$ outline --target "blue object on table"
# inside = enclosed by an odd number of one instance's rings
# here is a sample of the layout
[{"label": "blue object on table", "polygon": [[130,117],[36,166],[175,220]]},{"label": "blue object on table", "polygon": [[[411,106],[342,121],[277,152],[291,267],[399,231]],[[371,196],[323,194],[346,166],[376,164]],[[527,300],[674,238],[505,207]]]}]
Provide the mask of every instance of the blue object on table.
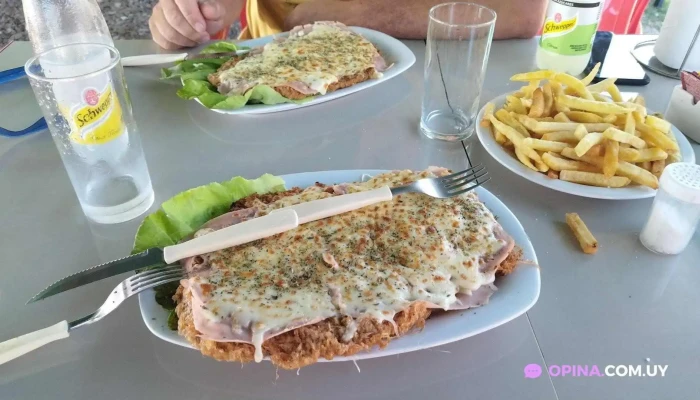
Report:
[{"label": "blue object on table", "polygon": [[26,73],[23,66],[15,68],[0,72],[0,84],[6,83],[22,78],[26,76]]},{"label": "blue object on table", "polygon": [[[19,131],[13,131],[0,127],[0,136],[13,137],[17,137],[37,132],[42,130],[47,129],[47,123],[43,117],[30,126]],[[23,66],[0,72],[0,84],[8,83],[16,80],[25,77],[26,73]]]}]

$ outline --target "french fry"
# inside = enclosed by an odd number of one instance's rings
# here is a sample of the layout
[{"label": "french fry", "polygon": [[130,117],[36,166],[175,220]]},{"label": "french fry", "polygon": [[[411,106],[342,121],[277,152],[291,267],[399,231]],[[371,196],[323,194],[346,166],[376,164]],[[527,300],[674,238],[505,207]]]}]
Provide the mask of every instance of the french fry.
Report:
[{"label": "french fry", "polygon": [[596,76],[599,70],[600,70],[601,64],[600,62],[596,63],[587,76],[580,80],[585,85],[590,85],[593,80]]},{"label": "french fry", "polygon": [[625,161],[628,162],[636,162],[636,160],[640,158],[640,155],[639,150],[634,149],[630,148],[624,148],[620,145],[619,152],[619,160]]},{"label": "french fry", "polygon": [[632,101],[632,102],[646,107],[646,103],[644,98],[642,95],[638,94]]},{"label": "french fry", "polygon": [[645,141],[639,138],[634,135],[618,129],[613,127],[607,129],[603,132],[603,136],[608,139],[623,143],[627,143],[636,148],[641,149],[647,147]]},{"label": "french fry", "polygon": [[653,161],[666,160],[669,156],[669,154],[659,148],[653,147],[655,148],[642,149],[637,151],[638,153],[636,159],[632,160],[632,162],[642,162]]},{"label": "french fry", "polygon": [[619,159],[619,142],[612,140],[606,140],[604,145],[605,149],[604,160],[603,173],[606,178],[613,177],[618,167]]},{"label": "french fry", "polygon": [[495,107],[494,103],[488,102],[484,107],[484,111],[483,118],[480,122],[481,126],[486,128],[491,126],[489,119],[489,116],[493,114]]},{"label": "french fry", "polygon": [[504,123],[498,120],[495,115],[491,115],[489,118],[494,128],[501,132],[505,136],[513,143],[516,148],[522,146],[522,142],[524,138],[518,131]]},{"label": "french fry", "polygon": [[638,162],[637,165],[638,167],[650,172],[651,172],[651,161],[641,161],[643,162]]},{"label": "french fry", "polygon": [[522,152],[522,148],[516,146],[515,149],[515,154],[519,161],[527,167],[531,169],[536,172],[539,172],[538,168],[534,166],[528,157]]},{"label": "french fry", "polygon": [[651,170],[650,172],[659,179],[663,171],[666,165],[666,161],[664,160],[658,160],[652,162]]},{"label": "french fry", "polygon": [[646,170],[638,167],[628,162],[620,161],[615,175],[623,176],[629,178],[633,182],[656,189],[658,188],[658,178]]},{"label": "french fry", "polygon": [[569,108],[574,109],[599,113],[612,114],[623,114],[631,111],[630,109],[613,103],[603,103],[599,101],[591,100],[564,95],[557,97],[557,102],[561,103]]},{"label": "french fry", "polygon": [[519,114],[527,114],[527,110],[523,104],[520,98],[519,98],[512,96],[508,96],[506,97],[507,105],[507,110],[515,112]]},{"label": "french fry", "polygon": [[644,124],[645,122],[645,120],[643,116],[637,111],[633,111],[632,114],[636,124]]},{"label": "french fry", "polygon": [[597,83],[589,85],[587,88],[590,92],[595,93],[599,93],[606,92],[610,84],[614,84],[616,80],[616,78],[607,78]]},{"label": "french fry", "polygon": [[544,153],[541,157],[544,163],[548,165],[551,170],[558,171],[570,170],[571,171],[596,172],[600,172],[600,169],[590,164],[580,161],[565,159],[557,157],[555,153]]},{"label": "french fry", "polygon": [[636,136],[636,121],[634,117],[633,118],[633,113],[627,113],[625,117],[624,127],[624,131],[628,133]]},{"label": "french fry", "polygon": [[618,115],[612,114],[610,114],[603,117],[603,122],[607,123],[614,124],[618,121],[617,120]]},{"label": "french fry", "polygon": [[589,149],[586,153],[587,155],[596,156],[604,156],[605,152],[604,141],[600,144],[595,145]]},{"label": "french fry", "polygon": [[[599,115],[583,111],[571,111],[564,114],[572,121],[583,123],[604,123],[603,117],[599,116]],[[612,124],[614,122],[607,122]]]},{"label": "french fry", "polygon": [[559,178],[559,174],[558,172],[551,169],[547,172],[547,176],[551,179],[557,179]]},{"label": "french fry", "polygon": [[604,123],[584,124],[572,122],[546,122],[538,121],[523,115],[519,115],[518,120],[529,130],[542,134],[550,132],[563,131],[575,131],[580,126],[585,127],[587,131],[596,131],[601,132],[614,125]]},{"label": "french fry", "polygon": [[492,127],[490,129],[492,130],[495,141],[501,145],[504,146],[508,141],[507,137],[497,130]]},{"label": "french fry", "polygon": [[553,94],[550,82],[548,82],[542,86],[542,91],[544,98],[544,109],[543,116],[549,116],[552,114],[553,104]]},{"label": "french fry", "polygon": [[623,101],[623,99],[619,90],[615,84],[614,82],[608,84],[607,88],[607,92],[609,93],[611,97],[614,102],[619,102]]},{"label": "french fry", "polygon": [[561,152],[565,148],[570,146],[565,143],[531,138],[527,138],[523,140],[523,144],[535,150],[551,152],[557,153]]},{"label": "french fry", "polygon": [[527,129],[508,113],[505,109],[501,109],[496,112],[495,115],[497,119],[515,129],[524,137],[531,137]]},{"label": "french fry", "polygon": [[559,179],[561,180],[593,186],[613,188],[623,187],[629,185],[630,181],[628,178],[619,176],[606,177],[605,175],[599,173],[565,170],[560,172]]},{"label": "french fry", "polygon": [[568,74],[564,73],[556,73],[550,78],[550,80],[558,82],[572,89],[584,99],[593,100],[593,97],[589,91],[586,87],[586,85],[576,78]]},{"label": "french fry", "polygon": [[566,213],[566,222],[572,231],[584,253],[589,254],[595,254],[598,249],[598,242],[577,213]]},{"label": "french fry", "polygon": [[609,97],[600,93],[597,93],[593,92],[592,95],[594,99],[595,100],[599,102],[606,103],[612,103],[612,99]]},{"label": "french fry", "polygon": [[644,123],[637,123],[636,128],[640,133],[643,140],[649,143],[654,146],[670,152],[679,152],[679,148],[677,142],[673,140],[663,133],[649,126]]},{"label": "french fry", "polygon": [[585,125],[584,124],[580,124],[575,128],[574,132],[574,136],[579,140],[583,139],[588,133],[588,131]]},{"label": "french fry", "polygon": [[565,113],[561,112],[558,112],[554,117],[554,121],[557,122],[571,122],[571,120],[567,117]]},{"label": "french fry", "polygon": [[528,155],[533,161],[535,165],[540,172],[546,172],[550,169],[549,168],[542,160],[539,154],[535,151],[531,149],[526,146],[523,146],[530,152]]},{"label": "french fry", "polygon": [[529,111],[528,116],[533,117],[541,117],[544,115],[545,107],[545,101],[542,89],[538,87],[532,94],[532,105]]},{"label": "french fry", "polygon": [[568,131],[561,131],[557,132],[550,132],[545,134],[540,138],[543,140],[562,142],[572,144],[577,144],[579,140],[575,135],[574,132]]},{"label": "french fry", "polygon": [[591,147],[602,142],[604,138],[603,134],[599,132],[592,132],[582,138],[579,143],[575,147],[575,151],[576,155],[580,157],[586,154]]},{"label": "french fry", "polygon": [[630,102],[616,101],[615,104],[619,105],[619,106],[627,108],[631,110],[639,112],[641,116],[646,117],[647,113],[647,111],[645,107],[635,103]]},{"label": "french fry", "polygon": [[536,117],[532,118],[539,122],[555,122],[554,118],[552,117]]},{"label": "french fry", "polygon": [[[628,162],[623,161],[619,161],[616,175],[627,177],[633,182],[656,189],[658,188],[658,179],[648,171]],[[564,156],[575,160],[582,161],[592,164],[602,169],[604,165],[604,161],[603,157],[599,157],[588,155],[578,156],[573,149],[567,148],[560,153]]]},{"label": "french fry", "polygon": [[512,81],[527,81],[531,82],[537,80],[550,79],[556,72],[549,70],[539,70],[541,71],[536,71],[524,73],[515,74],[509,79]]},{"label": "french fry", "polygon": [[513,144],[516,150],[520,152],[525,156],[533,160],[537,170],[541,172],[545,172],[550,168],[542,162],[541,158],[537,152],[523,143],[524,139],[515,129],[505,124],[492,115],[490,120],[494,127],[503,133]]}]

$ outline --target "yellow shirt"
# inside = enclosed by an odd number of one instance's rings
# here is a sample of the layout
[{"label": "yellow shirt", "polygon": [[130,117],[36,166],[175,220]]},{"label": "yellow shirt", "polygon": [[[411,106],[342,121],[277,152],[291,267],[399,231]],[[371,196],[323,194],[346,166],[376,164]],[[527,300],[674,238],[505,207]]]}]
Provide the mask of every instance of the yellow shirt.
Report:
[{"label": "yellow shirt", "polygon": [[285,19],[297,5],[305,0],[246,0],[246,14],[247,26],[241,33],[238,39],[249,39],[262,37],[282,32]]}]

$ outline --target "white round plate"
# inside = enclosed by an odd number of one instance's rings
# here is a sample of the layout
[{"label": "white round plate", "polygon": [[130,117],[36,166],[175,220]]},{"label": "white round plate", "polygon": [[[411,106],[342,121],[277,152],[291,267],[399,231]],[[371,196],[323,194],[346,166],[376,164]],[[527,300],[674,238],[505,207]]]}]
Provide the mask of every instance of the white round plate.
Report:
[{"label": "white round plate", "polygon": [[[655,196],[656,190],[646,187],[637,185],[620,188],[607,188],[590,186],[549,178],[545,174],[536,172],[523,165],[516,157],[512,155],[496,142],[489,129],[483,128],[477,122],[476,129],[478,138],[488,153],[501,164],[514,173],[526,179],[545,187],[562,192],[584,197],[613,200],[624,200],[648,198]],[[695,163],[695,154],[686,137],[673,125],[672,130],[677,140],[683,161]],[[497,97],[491,101],[495,106],[497,110],[503,107],[508,93]],[[481,121],[484,113],[483,107],[478,114],[477,121]]]},{"label": "white round plate", "polygon": [[[406,335],[390,342],[388,346],[381,350],[377,348],[348,357],[337,357],[332,360],[319,359],[319,362],[360,360],[415,351],[445,344],[466,338],[486,331],[506,323],[523,314],[533,306],[539,297],[540,289],[540,274],[536,255],[531,242],[518,220],[508,208],[495,196],[480,186],[476,191],[481,201],[492,211],[506,232],[510,234],[523,253],[522,262],[512,274],[497,278],[496,283],[498,290],[491,298],[488,304],[465,312],[459,311],[440,313],[430,318],[422,331]],[[163,340],[185,347],[192,347],[185,339],[167,327],[168,312],[155,302],[153,290],[149,290],[139,294],[139,302],[143,321],[152,333]],[[346,170],[340,171],[308,172],[281,176],[287,187],[307,187],[319,182],[329,184],[358,181],[367,175],[373,176],[386,171],[380,170]]]}]

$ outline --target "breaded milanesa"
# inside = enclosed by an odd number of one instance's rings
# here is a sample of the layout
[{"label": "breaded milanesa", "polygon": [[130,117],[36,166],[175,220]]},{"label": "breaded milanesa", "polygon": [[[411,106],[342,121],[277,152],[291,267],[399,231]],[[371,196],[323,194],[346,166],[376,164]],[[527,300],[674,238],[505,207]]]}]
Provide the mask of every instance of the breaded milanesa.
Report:
[{"label": "breaded milanesa", "polygon": [[[369,317],[355,320],[356,332],[349,341],[345,335],[353,319],[347,316],[328,318],[316,323],[299,327],[268,339],[262,343],[263,354],[269,357],[274,364],[286,369],[295,369],[315,363],[320,358],[330,359],[340,356],[349,356],[375,347],[384,348],[393,338],[403,335],[412,330],[423,328],[433,309],[429,308],[424,302],[414,302],[406,309],[397,313],[393,319],[395,325],[388,321],[381,322]],[[203,339],[195,327],[192,309],[192,293],[181,285],[174,298],[177,304],[176,312],[179,318],[178,332],[205,355],[221,361],[252,362],[255,350],[252,344],[237,342],[221,342]],[[285,197],[298,195],[302,189],[294,188],[284,192],[260,195],[254,194],[236,202],[231,206],[232,211],[242,210],[277,201]],[[521,257],[521,251],[515,249],[496,267],[497,275],[507,275],[515,269]],[[316,184],[330,194],[334,188]]]}]

